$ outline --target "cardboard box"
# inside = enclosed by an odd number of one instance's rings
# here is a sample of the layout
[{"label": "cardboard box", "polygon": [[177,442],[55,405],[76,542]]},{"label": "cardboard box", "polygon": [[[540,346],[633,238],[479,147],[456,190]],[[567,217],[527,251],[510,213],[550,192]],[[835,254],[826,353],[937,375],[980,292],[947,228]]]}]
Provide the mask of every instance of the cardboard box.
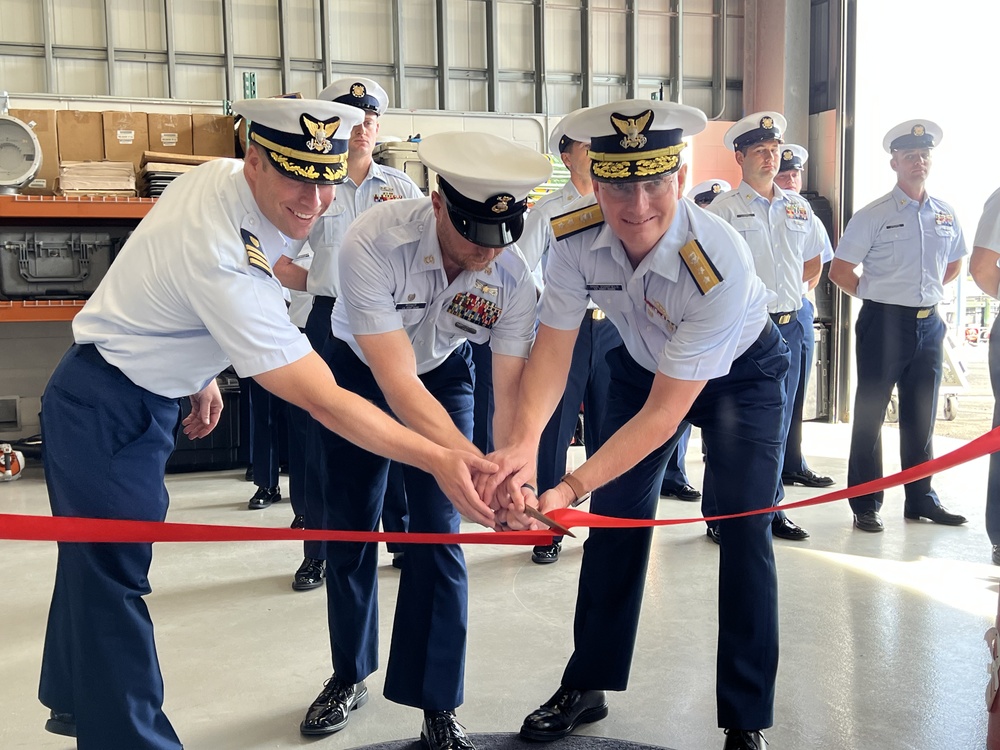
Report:
[{"label": "cardboard box", "polygon": [[192,114],[192,127],[193,151],[195,155],[206,155],[228,157],[235,157],[234,117],[229,115]]},{"label": "cardboard box", "polygon": [[104,111],[103,116],[103,134],[105,153],[105,158],[110,161],[131,161],[138,173],[143,153],[149,150],[149,141],[147,116],[145,112],[113,111]]},{"label": "cardboard box", "polygon": [[103,116],[101,112],[93,112],[70,110],[57,110],[57,136],[59,147],[59,161],[99,161],[104,159]]},{"label": "cardboard box", "polygon": [[169,114],[149,113],[147,117],[148,125],[149,149],[156,152],[186,154],[193,154],[192,123],[191,114]]},{"label": "cardboard box", "polygon": [[31,126],[40,144],[42,152],[42,161],[41,166],[34,180],[19,192],[29,195],[54,195],[56,186],[56,180],[59,175],[59,163],[56,116],[56,110],[28,110],[10,109],[9,115]]}]

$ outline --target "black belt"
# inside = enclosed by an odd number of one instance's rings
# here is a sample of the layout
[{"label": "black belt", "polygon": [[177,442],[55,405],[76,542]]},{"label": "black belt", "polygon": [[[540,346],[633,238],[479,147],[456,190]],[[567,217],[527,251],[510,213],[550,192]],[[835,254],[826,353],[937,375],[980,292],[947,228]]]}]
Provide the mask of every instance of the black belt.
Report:
[{"label": "black belt", "polygon": [[335,303],[337,298],[331,296],[315,295],[313,302],[314,306],[325,307],[332,309]]},{"label": "black belt", "polygon": [[788,312],[769,313],[770,318],[776,325],[784,325],[792,322],[797,319],[797,311],[792,311]]},{"label": "black belt", "polygon": [[882,309],[889,312],[916,318],[917,319],[926,319],[935,313],[936,309],[936,305],[932,305],[927,307],[913,307],[876,302],[869,300],[865,300],[863,304],[872,306],[873,308]]}]

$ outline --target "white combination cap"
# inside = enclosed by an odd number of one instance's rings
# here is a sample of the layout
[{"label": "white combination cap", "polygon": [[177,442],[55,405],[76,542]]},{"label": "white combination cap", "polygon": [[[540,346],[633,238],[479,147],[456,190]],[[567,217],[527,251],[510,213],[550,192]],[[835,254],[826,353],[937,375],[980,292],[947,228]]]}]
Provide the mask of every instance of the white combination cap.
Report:
[{"label": "white combination cap", "polygon": [[724,136],[724,144],[732,151],[740,150],[761,142],[770,140],[783,141],[783,135],[787,127],[787,122],[783,115],[777,112],[763,111],[746,116],[731,127]]},{"label": "white combination cap", "polygon": [[909,120],[894,127],[885,136],[883,142],[884,149],[890,153],[897,150],[928,148],[933,148],[939,144],[943,137],[943,132],[937,124],[928,120]]},{"label": "white combination cap", "polygon": [[336,80],[320,92],[318,99],[347,104],[379,115],[383,114],[388,105],[388,95],[382,86],[372,79],[363,77],[349,77]]}]

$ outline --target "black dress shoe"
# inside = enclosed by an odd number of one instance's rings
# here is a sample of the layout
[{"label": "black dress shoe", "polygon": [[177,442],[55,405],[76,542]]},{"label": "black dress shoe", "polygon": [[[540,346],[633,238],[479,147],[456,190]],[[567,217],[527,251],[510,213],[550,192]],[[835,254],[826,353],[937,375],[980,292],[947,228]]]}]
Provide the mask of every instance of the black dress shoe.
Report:
[{"label": "black dress shoe", "polygon": [[693,502],[702,499],[702,494],[688,483],[681,486],[673,488],[661,488],[660,495],[666,497],[675,497],[680,500],[689,502]]},{"label": "black dress shoe", "polygon": [[925,518],[935,523],[950,526],[958,526],[967,523],[967,519],[961,515],[948,512],[947,509],[941,506],[935,506],[923,511],[910,511],[904,508],[904,518],[911,520],[918,520],[921,518]]},{"label": "black dress shoe", "polygon": [[55,734],[74,738],[77,736],[75,718],[74,714],[68,713],[60,713],[50,709],[50,716],[44,725],[44,729],[49,732]]},{"label": "black dress shoe", "polygon": [[253,510],[264,509],[268,507],[272,504],[281,500],[280,487],[275,487],[269,488],[259,487],[257,491],[250,500],[248,504],[248,509]]},{"label": "black dress shoe", "polygon": [[421,732],[421,740],[431,750],[475,750],[475,746],[466,734],[464,728],[457,720],[453,711],[436,711],[434,712],[425,712]]},{"label": "black dress shoe", "polygon": [[855,514],[854,519],[854,526],[860,530],[873,533],[884,532],[884,526],[882,521],[878,512],[874,510],[870,510],[859,514]]},{"label": "black dress shoe", "polygon": [[404,552],[394,552],[391,562],[391,566],[397,570],[401,570],[403,566],[404,560]]},{"label": "black dress shoe", "polygon": [[557,541],[553,541],[551,545],[534,546],[531,557],[532,562],[539,564],[550,564],[558,561],[561,550],[561,543]]},{"label": "black dress shoe", "polygon": [[572,733],[579,724],[594,722],[604,718],[609,714],[604,690],[578,691],[561,686],[553,696],[539,708],[526,717],[520,730],[520,736],[525,739],[535,741],[549,741],[559,739]]},{"label": "black dress shoe", "polygon": [[364,681],[354,684],[346,682],[334,674],[325,684],[324,689],[310,706],[304,719],[300,725],[300,733],[304,735],[322,735],[334,733],[342,729],[347,725],[351,711],[364,705],[368,699],[368,692]]},{"label": "black dress shoe", "polygon": [[304,516],[300,515],[295,515],[293,520],[289,528],[294,529],[305,529]]},{"label": "black dress shoe", "polygon": [[1000,545],[992,545],[992,562],[996,565],[1000,565]]},{"label": "black dress shoe", "polygon": [[793,485],[797,483],[807,487],[818,488],[828,487],[834,484],[834,480],[831,477],[819,475],[812,470],[807,468],[805,471],[784,473],[780,476],[784,485]]},{"label": "black dress shoe", "polygon": [[772,536],[783,539],[795,541],[801,541],[811,536],[806,530],[792,522],[788,518],[784,516],[775,515],[771,524]]},{"label": "black dress shoe", "polygon": [[723,750],[764,750],[767,743],[760,731],[735,730],[725,729],[726,739]]},{"label": "black dress shoe", "polygon": [[709,539],[716,544],[719,545],[721,544],[721,535],[720,530],[718,526],[709,526],[706,531],[706,534]]},{"label": "black dress shoe", "polygon": [[295,574],[293,581],[292,588],[297,591],[310,590],[321,586],[325,577],[325,560],[317,559],[306,557]]}]

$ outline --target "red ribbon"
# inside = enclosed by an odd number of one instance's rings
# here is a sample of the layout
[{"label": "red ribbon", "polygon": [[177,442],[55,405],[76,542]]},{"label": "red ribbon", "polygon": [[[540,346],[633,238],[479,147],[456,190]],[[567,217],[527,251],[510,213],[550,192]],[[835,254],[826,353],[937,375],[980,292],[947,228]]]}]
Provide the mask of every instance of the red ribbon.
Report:
[{"label": "red ribbon", "polygon": [[[495,532],[491,531],[453,534],[311,530],[195,524],[167,523],[147,521],[0,514],[0,540],[79,542],[226,542],[239,541],[304,540],[366,542],[519,545],[537,545],[551,543],[552,531]],[[887,477],[781,506],[786,510],[822,504],[879,491],[927,477],[1000,450],[1000,428],[996,428],[952,452]],[[699,518],[650,520],[620,518],[596,515],[572,508],[558,509],[549,513],[549,517],[568,528],[628,528],[675,525],[741,517],[772,512],[772,506],[734,514]]]}]

